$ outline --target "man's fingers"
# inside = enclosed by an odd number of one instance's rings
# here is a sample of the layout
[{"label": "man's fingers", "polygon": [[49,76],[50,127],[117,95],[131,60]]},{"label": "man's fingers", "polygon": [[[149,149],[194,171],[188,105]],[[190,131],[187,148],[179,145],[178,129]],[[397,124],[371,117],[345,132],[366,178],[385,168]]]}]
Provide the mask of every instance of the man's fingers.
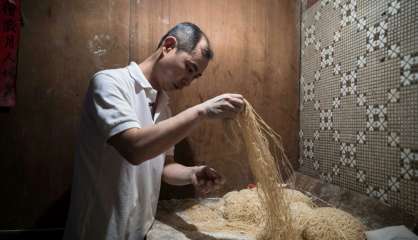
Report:
[{"label": "man's fingers", "polygon": [[197,173],[196,171],[197,183],[196,188],[197,192],[203,196],[204,196],[208,194],[214,190],[220,189],[221,185],[225,182],[224,181],[223,177],[214,169],[206,166],[201,167]]},{"label": "man's fingers", "polygon": [[240,94],[231,93],[229,94],[228,95],[234,98],[237,98],[243,100],[244,99],[242,95]]},{"label": "man's fingers", "polygon": [[208,100],[202,104],[206,111],[207,116],[210,118],[232,118],[236,116],[236,114],[242,111],[245,105],[245,100],[241,94],[237,94],[227,93],[228,94],[223,94]]},{"label": "man's fingers", "polygon": [[198,186],[202,186],[205,185],[205,180],[199,180],[198,182]]},{"label": "man's fingers", "polygon": [[225,180],[221,175],[219,178],[215,179],[215,184],[217,185],[221,185],[225,184]]},{"label": "man's fingers", "polygon": [[217,178],[221,176],[212,168],[209,168],[209,166],[206,171],[207,175],[211,177],[212,178]]},{"label": "man's fingers", "polygon": [[203,196],[207,195],[210,191],[208,188],[204,187],[201,187],[197,189],[198,194]]},{"label": "man's fingers", "polygon": [[246,103],[242,100],[244,99],[236,98],[230,98],[226,100],[228,101],[228,102],[233,105],[234,109],[234,112],[240,112],[243,108],[245,104]]},{"label": "man's fingers", "polygon": [[227,111],[233,112],[237,112],[238,110],[234,105],[227,101],[226,101],[222,104],[221,108],[222,110]]},{"label": "man's fingers", "polygon": [[195,174],[194,173],[191,177],[191,181],[194,186],[198,186],[199,184],[197,178]]},{"label": "man's fingers", "polygon": [[214,184],[223,184],[223,178],[215,169],[211,168],[207,168],[207,172],[206,170],[207,175],[211,180],[213,183]]},{"label": "man's fingers", "polygon": [[209,192],[210,190],[213,186],[213,182],[209,180],[210,181],[206,181],[205,188],[205,190],[206,188]]}]

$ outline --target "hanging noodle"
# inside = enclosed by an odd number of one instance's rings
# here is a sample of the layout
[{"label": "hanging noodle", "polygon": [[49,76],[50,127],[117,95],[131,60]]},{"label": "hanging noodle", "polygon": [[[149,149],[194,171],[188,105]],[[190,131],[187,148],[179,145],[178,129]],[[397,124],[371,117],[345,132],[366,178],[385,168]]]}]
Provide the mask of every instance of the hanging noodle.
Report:
[{"label": "hanging noodle", "polygon": [[[300,239],[313,240],[365,240],[365,228],[363,224],[351,215],[341,210],[334,208],[324,208],[318,207],[306,196],[302,193],[291,189],[285,189],[284,186],[294,186],[294,176],[292,167],[284,152],[280,137],[274,130],[269,127],[255,111],[251,105],[246,101],[245,110],[234,119],[226,121],[227,137],[234,146],[238,146],[236,150],[245,149],[251,170],[257,183],[257,190],[251,190],[245,189],[238,192],[234,191],[223,196],[224,202],[213,207],[204,206],[197,203],[184,211],[188,219],[202,231],[210,231],[233,232],[238,230],[252,236],[257,232],[256,240],[296,240]],[[169,219],[166,215],[165,220]]]},{"label": "hanging noodle", "polygon": [[234,119],[226,122],[227,135],[230,141],[234,143],[242,142],[247,152],[250,167],[257,183],[258,194],[263,208],[265,212],[264,229],[260,231],[257,237],[258,240],[292,240],[297,238],[296,233],[292,226],[288,202],[285,201],[283,183],[293,183],[293,170],[289,161],[284,152],[280,137],[274,130],[270,128],[256,112],[249,102],[245,101],[245,110]]}]

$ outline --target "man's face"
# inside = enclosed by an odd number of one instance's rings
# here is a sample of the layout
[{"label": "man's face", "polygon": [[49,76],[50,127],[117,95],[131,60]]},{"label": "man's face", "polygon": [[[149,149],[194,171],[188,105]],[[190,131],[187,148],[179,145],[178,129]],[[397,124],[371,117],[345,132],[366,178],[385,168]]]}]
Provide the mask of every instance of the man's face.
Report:
[{"label": "man's face", "polygon": [[209,60],[202,55],[201,49],[203,40],[197,44],[196,49],[189,53],[183,51],[179,51],[176,49],[172,49],[166,52],[163,57],[159,62],[158,70],[156,69],[158,73],[158,84],[160,88],[167,91],[181,89],[186,86],[190,85],[192,81],[200,77],[206,68],[208,64]]}]

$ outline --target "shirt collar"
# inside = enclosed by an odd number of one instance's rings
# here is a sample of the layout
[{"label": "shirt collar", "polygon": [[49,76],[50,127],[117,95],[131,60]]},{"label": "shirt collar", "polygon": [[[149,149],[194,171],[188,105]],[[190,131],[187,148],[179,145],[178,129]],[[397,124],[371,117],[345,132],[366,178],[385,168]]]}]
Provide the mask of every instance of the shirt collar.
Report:
[{"label": "shirt collar", "polygon": [[135,62],[131,62],[128,67],[127,66],[130,76],[143,88],[152,88],[152,86],[148,80],[146,78],[142,71],[139,67]]},{"label": "shirt collar", "polygon": [[[152,86],[143,73],[138,64],[132,61],[127,68],[131,77],[143,88],[146,89],[151,90],[151,89],[156,91]],[[160,97],[159,101],[163,103],[168,103],[169,101],[169,97],[165,91],[161,90]]]}]

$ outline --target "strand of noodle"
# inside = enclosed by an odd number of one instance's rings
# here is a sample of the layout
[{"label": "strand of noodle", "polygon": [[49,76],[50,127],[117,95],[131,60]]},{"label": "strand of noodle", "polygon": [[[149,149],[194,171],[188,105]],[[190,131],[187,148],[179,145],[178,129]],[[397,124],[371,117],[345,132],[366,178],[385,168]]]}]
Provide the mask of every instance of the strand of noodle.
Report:
[{"label": "strand of noodle", "polygon": [[287,203],[284,198],[283,189],[282,184],[285,182],[283,176],[289,177],[293,175],[293,170],[289,161],[285,155],[280,136],[272,129],[268,126],[249,103],[245,100],[246,106],[243,112],[235,119],[226,122],[227,136],[232,143],[242,142],[247,152],[250,167],[258,186],[258,194],[260,198],[261,204],[265,211],[264,228],[256,238],[260,240],[269,239],[269,240],[296,239],[296,233],[292,227],[289,208]]}]

